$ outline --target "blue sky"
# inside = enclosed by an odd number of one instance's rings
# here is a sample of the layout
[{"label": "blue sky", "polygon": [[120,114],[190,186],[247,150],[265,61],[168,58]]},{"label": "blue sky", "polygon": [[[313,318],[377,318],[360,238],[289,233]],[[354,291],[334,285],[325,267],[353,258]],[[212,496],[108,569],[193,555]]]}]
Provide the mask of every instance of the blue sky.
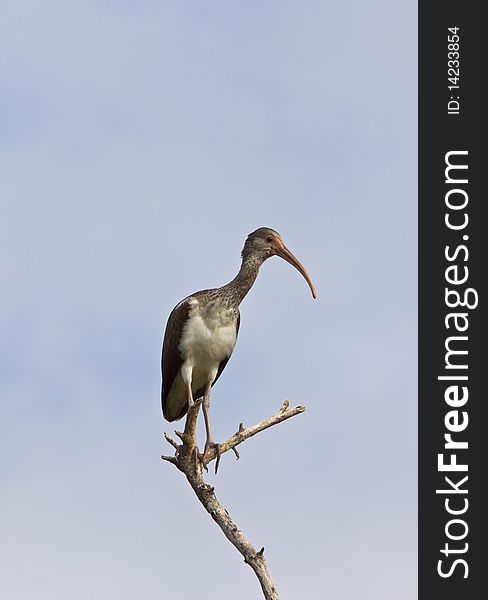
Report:
[{"label": "blue sky", "polygon": [[194,597],[246,600],[260,596],[253,574],[199,506],[178,471],[158,459],[167,450],[161,434],[173,428],[161,418],[159,360],[164,324],[173,305],[190,292],[227,283],[236,273],[245,236],[260,225],[274,227],[309,270],[319,293],[315,303],[301,275],[280,259],[268,260],[241,308],[242,324],[235,353],[213,392],[211,411],[216,440],[274,413],[285,398],[307,407],[306,413],[243,445],[239,463],[225,455],[215,483],[219,498],[257,547],[266,546],[270,567],[282,597],[335,600],[410,599],[416,595],[416,8],[415,2],[293,2],[4,1],[0,10],[0,274],[2,282],[0,301],[0,441],[2,559],[0,590],[10,600]]}]

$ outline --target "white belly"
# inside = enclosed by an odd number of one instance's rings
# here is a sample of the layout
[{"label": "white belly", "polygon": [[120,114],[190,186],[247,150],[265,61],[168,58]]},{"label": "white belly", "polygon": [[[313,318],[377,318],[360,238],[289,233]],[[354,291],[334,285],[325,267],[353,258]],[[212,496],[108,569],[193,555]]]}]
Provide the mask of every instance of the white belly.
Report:
[{"label": "white belly", "polygon": [[192,381],[192,390],[196,391],[215,379],[220,363],[231,356],[236,342],[236,328],[234,319],[227,318],[227,314],[220,319],[207,319],[195,313],[186,323],[179,346],[179,350],[184,362],[181,368],[181,374],[184,382]]}]

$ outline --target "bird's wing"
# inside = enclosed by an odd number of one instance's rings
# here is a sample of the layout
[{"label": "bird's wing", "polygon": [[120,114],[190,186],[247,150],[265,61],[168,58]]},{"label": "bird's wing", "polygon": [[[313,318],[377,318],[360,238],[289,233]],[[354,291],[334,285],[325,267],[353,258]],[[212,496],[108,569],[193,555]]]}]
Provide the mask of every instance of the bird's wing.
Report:
[{"label": "bird's wing", "polygon": [[178,346],[181,338],[184,325],[188,318],[191,306],[190,300],[191,296],[178,303],[172,311],[168,319],[164,336],[161,361],[162,383],[161,396],[163,415],[168,419],[168,414],[167,399],[174,381],[183,362],[180,353]]},{"label": "bird's wing", "polygon": [[[213,386],[220,376],[228,362],[230,358],[230,356],[220,362],[218,369],[218,371],[215,379],[211,386]],[[240,313],[238,310],[238,315],[236,323],[236,341],[238,335],[240,324]]]}]

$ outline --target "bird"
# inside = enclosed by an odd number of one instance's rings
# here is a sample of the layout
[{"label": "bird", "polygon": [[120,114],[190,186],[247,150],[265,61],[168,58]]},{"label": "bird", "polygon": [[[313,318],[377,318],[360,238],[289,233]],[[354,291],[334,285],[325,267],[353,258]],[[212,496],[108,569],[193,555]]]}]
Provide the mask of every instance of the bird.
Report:
[{"label": "bird", "polygon": [[164,333],[161,362],[162,383],[161,388],[161,401],[164,418],[170,422],[181,419],[197,400],[202,399],[206,438],[203,454],[197,453],[203,465],[214,447],[220,459],[220,446],[213,441],[209,417],[211,388],[220,377],[232,354],[236,343],[240,325],[240,305],[256,280],[261,265],[271,256],[279,256],[297,269],[309,285],[313,298],[316,299],[316,290],[305,268],[290,250],[286,247],[280,234],[272,228],[261,227],[247,236],[241,255],[241,267],[234,279],[222,287],[198,291],[181,300],[173,309],[169,316]]}]

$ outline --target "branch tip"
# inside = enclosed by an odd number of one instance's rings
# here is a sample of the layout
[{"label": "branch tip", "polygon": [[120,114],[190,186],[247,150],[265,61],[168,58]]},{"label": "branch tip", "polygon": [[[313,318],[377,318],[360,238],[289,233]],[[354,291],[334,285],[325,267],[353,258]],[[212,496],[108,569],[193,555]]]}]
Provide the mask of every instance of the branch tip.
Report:
[{"label": "branch tip", "polygon": [[284,412],[288,409],[289,405],[289,400],[285,400],[279,410],[279,412]]},{"label": "branch tip", "polygon": [[183,432],[177,431],[175,429],[175,435],[180,438],[183,443],[185,443],[185,434]]},{"label": "branch tip", "polygon": [[178,450],[178,445],[176,441],[164,432],[164,437],[168,443],[172,446],[177,450]]},{"label": "branch tip", "polygon": [[175,458],[171,456],[161,455],[161,457],[160,458],[165,461],[169,462],[177,466],[177,462]]}]

